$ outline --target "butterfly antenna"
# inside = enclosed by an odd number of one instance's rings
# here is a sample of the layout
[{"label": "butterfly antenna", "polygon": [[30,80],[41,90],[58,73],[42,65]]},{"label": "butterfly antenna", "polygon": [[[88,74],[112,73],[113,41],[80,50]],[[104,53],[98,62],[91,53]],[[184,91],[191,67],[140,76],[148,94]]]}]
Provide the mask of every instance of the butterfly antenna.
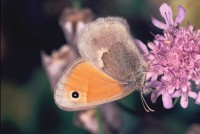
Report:
[{"label": "butterfly antenna", "polygon": [[156,110],[151,109],[146,102],[143,96],[142,92],[140,93],[141,97],[142,104],[146,112],[154,112]]},{"label": "butterfly antenna", "polygon": [[150,34],[154,36],[155,38],[156,35],[152,32],[150,30]]}]

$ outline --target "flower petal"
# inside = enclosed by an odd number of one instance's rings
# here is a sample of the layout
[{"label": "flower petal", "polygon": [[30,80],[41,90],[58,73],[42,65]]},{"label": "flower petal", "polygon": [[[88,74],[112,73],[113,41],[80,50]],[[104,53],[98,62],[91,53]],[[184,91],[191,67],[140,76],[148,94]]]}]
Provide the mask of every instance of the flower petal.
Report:
[{"label": "flower petal", "polygon": [[159,74],[154,73],[151,78],[152,81],[156,81],[158,77]]},{"label": "flower petal", "polygon": [[171,27],[174,23],[172,17],[172,12],[171,8],[168,4],[164,3],[160,6],[160,13],[163,18],[164,18],[167,25],[171,25]]},{"label": "flower petal", "polygon": [[172,99],[170,94],[166,93],[165,92],[162,96],[163,106],[167,109],[169,109],[173,107]]},{"label": "flower petal", "polygon": [[154,72],[147,72],[146,76],[146,80],[148,80],[152,77],[153,73]]},{"label": "flower petal", "polygon": [[199,105],[200,105],[200,92],[199,90],[197,98],[195,103]]},{"label": "flower petal", "polygon": [[49,64],[51,60],[51,57],[48,55],[43,51],[41,53],[42,60],[44,63],[48,63]]},{"label": "flower petal", "polygon": [[179,90],[177,91],[176,91],[171,95],[173,99],[174,98],[182,96],[181,95],[181,91]]},{"label": "flower petal", "polygon": [[151,100],[154,104],[155,103],[157,99],[161,94],[160,92],[152,92],[151,96]]},{"label": "flower petal", "polygon": [[[151,82],[146,82],[146,87],[149,88],[158,88],[159,87],[161,83],[158,81],[149,81]],[[154,91],[154,93],[155,93],[155,92]],[[161,93],[160,92],[160,94],[161,94]]]},{"label": "flower petal", "polygon": [[171,86],[171,88],[169,85],[168,90],[169,95],[170,94],[173,94],[175,90],[175,88]]},{"label": "flower petal", "polygon": [[85,27],[86,24],[84,22],[80,21],[77,23],[77,28],[76,26],[77,30],[76,28],[76,34],[80,34],[81,30]]},{"label": "flower petal", "polygon": [[194,99],[198,98],[197,97],[197,93],[193,92],[194,91],[189,91],[188,94],[188,96]]},{"label": "flower petal", "polygon": [[169,27],[165,24],[157,19],[153,17],[151,17],[152,23],[157,27],[164,30],[164,29],[168,29]]},{"label": "flower petal", "polygon": [[181,99],[180,102],[182,107],[185,108],[188,106],[188,97],[186,93],[184,93],[181,95]]},{"label": "flower petal", "polygon": [[153,61],[155,58],[152,54],[149,54],[148,57],[149,60]]},{"label": "flower petal", "polygon": [[135,39],[136,45],[142,54],[148,54],[149,52],[146,45],[141,41],[137,39]]},{"label": "flower petal", "polygon": [[182,86],[182,91],[185,92],[187,92],[188,89],[185,85],[183,88]]},{"label": "flower petal", "polygon": [[72,23],[70,22],[66,22],[64,26],[65,29],[69,34],[73,34]]},{"label": "flower petal", "polygon": [[147,44],[148,47],[152,50],[156,49],[155,48],[155,45],[154,44],[150,42],[150,43]]},{"label": "flower petal", "polygon": [[175,26],[177,26],[179,24],[184,20],[185,16],[186,13],[184,8],[182,6],[178,6],[178,14],[175,20]]}]

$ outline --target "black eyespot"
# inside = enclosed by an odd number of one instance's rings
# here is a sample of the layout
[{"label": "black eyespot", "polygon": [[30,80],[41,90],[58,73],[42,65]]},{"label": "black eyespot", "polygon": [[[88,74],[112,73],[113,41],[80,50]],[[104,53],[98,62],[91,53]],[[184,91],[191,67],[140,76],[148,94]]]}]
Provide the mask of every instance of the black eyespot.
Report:
[{"label": "black eyespot", "polygon": [[72,97],[74,98],[78,98],[79,97],[79,93],[75,91],[72,93]]}]

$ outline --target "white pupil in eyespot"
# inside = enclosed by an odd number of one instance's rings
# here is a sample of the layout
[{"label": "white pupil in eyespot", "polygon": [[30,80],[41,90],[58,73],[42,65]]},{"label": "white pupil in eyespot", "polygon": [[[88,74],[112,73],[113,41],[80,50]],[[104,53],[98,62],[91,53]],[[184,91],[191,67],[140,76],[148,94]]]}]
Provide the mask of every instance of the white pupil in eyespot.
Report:
[{"label": "white pupil in eyespot", "polygon": [[74,98],[78,98],[79,97],[79,93],[75,91],[72,93],[72,97]]}]

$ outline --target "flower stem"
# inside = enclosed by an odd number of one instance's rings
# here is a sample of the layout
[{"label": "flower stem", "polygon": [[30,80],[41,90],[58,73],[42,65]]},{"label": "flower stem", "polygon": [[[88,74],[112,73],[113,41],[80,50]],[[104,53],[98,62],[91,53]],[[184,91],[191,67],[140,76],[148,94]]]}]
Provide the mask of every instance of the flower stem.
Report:
[{"label": "flower stem", "polygon": [[73,8],[77,9],[81,9],[82,4],[82,0],[73,0],[72,4]]},{"label": "flower stem", "polygon": [[102,120],[101,113],[99,108],[96,108],[96,115],[99,128],[99,134],[104,134],[103,125]]},{"label": "flower stem", "polygon": [[175,100],[173,104],[175,106],[177,103],[179,99],[179,97],[175,98]]}]

